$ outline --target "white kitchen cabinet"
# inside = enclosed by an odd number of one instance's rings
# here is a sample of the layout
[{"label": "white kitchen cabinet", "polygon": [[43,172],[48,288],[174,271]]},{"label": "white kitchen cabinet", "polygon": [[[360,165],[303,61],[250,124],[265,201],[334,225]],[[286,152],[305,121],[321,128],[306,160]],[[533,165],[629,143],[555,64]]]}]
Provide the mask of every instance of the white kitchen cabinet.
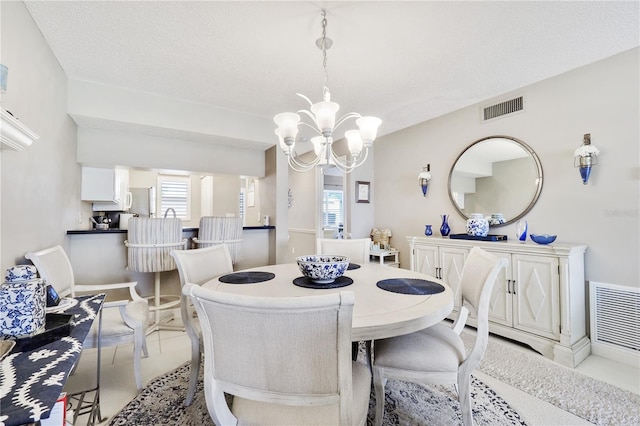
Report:
[{"label": "white kitchen cabinet", "polygon": [[[590,354],[590,341],[586,334],[586,308],[584,272],[584,253],[587,246],[562,244],[538,245],[534,243],[488,242],[469,240],[456,240],[441,238],[407,237],[412,251],[411,268],[441,278],[453,287],[458,298],[461,272],[460,258],[474,246],[478,246],[500,257],[508,258],[509,266],[502,271],[494,287],[491,298],[489,319],[491,332],[527,344],[547,357],[567,366],[575,367]],[[475,325],[475,318],[469,318],[469,325]],[[455,306],[460,306],[457,298]]]},{"label": "white kitchen cabinet", "polygon": [[129,176],[129,172],[127,169],[113,168],[104,168],[82,167],[81,199],[84,201],[93,201],[93,211],[124,211],[130,204],[130,196],[128,196]]}]

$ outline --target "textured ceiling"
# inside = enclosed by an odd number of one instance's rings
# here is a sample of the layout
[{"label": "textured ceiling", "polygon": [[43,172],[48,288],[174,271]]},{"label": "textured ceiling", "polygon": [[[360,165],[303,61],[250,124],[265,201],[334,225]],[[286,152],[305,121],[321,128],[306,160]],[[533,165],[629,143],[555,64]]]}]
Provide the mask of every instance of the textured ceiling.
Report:
[{"label": "textured ceiling", "polygon": [[321,9],[326,7],[328,20],[327,34],[335,43],[328,53],[327,65],[332,99],[341,105],[341,112],[355,111],[384,119],[379,134],[386,134],[604,58],[640,45],[639,24],[639,2],[568,2],[556,1],[464,2],[370,1],[350,2],[130,1],[28,1],[24,2],[68,77],[198,102],[269,119],[278,113],[307,107],[294,93],[303,93],[315,102],[321,99],[323,78],[321,51],[314,46],[321,33]]}]

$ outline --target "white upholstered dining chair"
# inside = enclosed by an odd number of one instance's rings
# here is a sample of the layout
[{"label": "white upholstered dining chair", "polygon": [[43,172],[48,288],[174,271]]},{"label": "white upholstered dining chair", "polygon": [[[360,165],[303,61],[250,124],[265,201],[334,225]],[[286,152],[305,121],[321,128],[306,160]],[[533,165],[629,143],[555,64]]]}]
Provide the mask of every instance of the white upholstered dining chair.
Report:
[{"label": "white upholstered dining chair", "polygon": [[[240,424],[265,425],[365,425],[371,387],[371,375],[365,364],[351,361],[351,332],[354,297],[352,292],[344,292],[302,297],[255,297],[217,292],[188,283],[182,290],[192,298],[200,319],[204,338],[205,362],[205,396],[208,409],[214,423],[222,425]],[[225,393],[234,395],[230,409],[225,400]]]},{"label": "white upholstered dining chair", "polygon": [[[185,250],[173,250],[171,254],[176,262],[182,288],[186,283],[201,285],[216,277],[233,272],[232,259],[226,243],[204,248]],[[184,405],[189,406],[192,402],[194,397],[200,368],[202,344],[201,328],[198,322],[194,317],[194,309],[188,297],[181,294],[181,316],[183,324],[191,342],[191,360],[189,385]]]},{"label": "white upholstered dining chair", "polygon": [[353,239],[330,239],[318,238],[316,241],[316,254],[328,254],[345,256],[349,257],[350,262],[360,264],[369,262],[369,257],[371,242],[371,238]]},{"label": "white upholstered dining chair", "polygon": [[[380,426],[383,420],[385,395],[384,386],[388,378],[424,384],[454,384],[457,388],[464,424],[472,426],[473,420],[470,393],[470,376],[482,359],[488,342],[488,316],[490,297],[493,286],[501,269],[507,266],[507,259],[497,257],[475,246],[470,252],[463,267],[461,285],[464,306],[453,326],[441,323],[423,330],[409,334],[375,341],[373,350],[374,354],[373,369],[376,404],[376,412],[375,425]],[[469,308],[477,320],[477,331],[474,345],[468,355],[460,335],[467,317]]]},{"label": "white upholstered dining chair", "polygon": [[[134,343],[133,357],[134,373],[137,390],[142,390],[141,366],[140,359],[142,354],[148,356],[145,334],[148,324],[149,309],[147,301],[138,295],[135,289],[136,282],[127,282],[110,284],[88,285],[76,284],[71,262],[60,245],[38,251],[28,252],[24,257],[32,261],[40,276],[47,285],[52,285],[60,297],[70,296],[74,297],[81,293],[97,294],[122,289],[128,289],[131,300],[105,301],[103,305],[102,320],[101,347],[114,346],[129,343]],[[94,321],[92,328],[83,343],[83,348],[93,348],[98,346],[98,321]]]}]

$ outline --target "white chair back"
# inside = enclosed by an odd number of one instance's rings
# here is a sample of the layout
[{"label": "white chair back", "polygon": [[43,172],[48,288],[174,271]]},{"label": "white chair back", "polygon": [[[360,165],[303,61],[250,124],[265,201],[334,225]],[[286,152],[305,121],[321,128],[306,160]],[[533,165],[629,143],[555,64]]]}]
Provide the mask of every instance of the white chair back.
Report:
[{"label": "white chair back", "polygon": [[355,239],[328,239],[320,238],[316,240],[316,254],[325,254],[346,256],[350,258],[350,262],[361,264],[369,261],[369,257],[371,242],[371,238]]},{"label": "white chair back", "polygon": [[[234,271],[230,255],[226,244],[222,244],[204,248],[185,250],[175,250],[170,253],[175,260],[179,274],[181,287],[188,283],[201,285],[211,279]],[[202,344],[200,327],[193,317],[193,308],[187,296],[181,292],[181,318],[191,342],[191,349],[192,355],[191,360],[189,385],[185,401],[186,406],[191,404],[195,395],[200,366]]]},{"label": "white chair back", "polygon": [[62,247],[58,245],[38,252],[31,252],[24,256],[32,262],[47,285],[52,285],[61,298],[70,295],[75,298],[75,283],[73,270],[70,261]]},{"label": "white chair back", "polygon": [[242,218],[238,217],[224,217],[202,216],[199,223],[198,237],[192,239],[198,248],[203,248],[226,243],[232,260],[232,264],[237,264],[241,259],[241,252],[243,232],[243,227]]},{"label": "white chair back", "polygon": [[[278,404],[283,415],[287,406],[306,406],[333,405],[332,421],[325,420],[318,424],[335,424],[352,425],[352,389],[351,326],[354,297],[352,291],[316,296],[277,298],[244,296],[211,291],[188,283],[182,291],[191,296],[199,315],[204,339],[206,384],[205,394],[210,414],[216,424],[237,424],[239,420],[228,408],[224,400],[224,392],[234,395],[233,413],[242,413],[247,400]],[[300,417],[297,424],[310,421]],[[267,412],[263,406],[256,415]]]},{"label": "white chair back", "polygon": [[127,239],[125,243],[128,249],[128,269],[137,272],[161,272],[177,269],[170,252],[176,249],[185,248],[187,240],[182,238],[182,220],[178,218],[157,218],[135,217],[130,219]]}]

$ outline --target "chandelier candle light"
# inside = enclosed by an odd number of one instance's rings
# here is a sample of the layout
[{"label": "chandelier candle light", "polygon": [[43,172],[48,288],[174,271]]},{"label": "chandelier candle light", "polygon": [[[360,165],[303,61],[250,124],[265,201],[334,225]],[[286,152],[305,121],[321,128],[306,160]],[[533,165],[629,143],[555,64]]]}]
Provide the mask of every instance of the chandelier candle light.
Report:
[{"label": "chandelier candle light", "polygon": [[[331,101],[330,93],[327,86],[328,76],[326,65],[327,61],[327,51],[334,41],[326,37],[326,30],[327,24],[326,11],[322,9],[322,36],[316,40],[316,45],[322,50],[324,74],[323,101],[314,104],[304,95],[296,93],[310,104],[310,110],[300,110],[296,113],[285,112],[275,116],[274,120],[278,127],[275,132],[278,137],[280,146],[287,156],[290,167],[296,171],[301,172],[307,171],[318,165],[334,165],[347,174],[365,162],[370,148],[377,135],[377,130],[381,123],[381,119],[374,117],[364,117],[357,113],[352,112],[345,115],[336,121],[336,114],[340,108],[338,104]],[[299,125],[304,125],[314,130],[319,136],[311,138],[316,158],[310,162],[305,162],[295,157],[294,149]],[[349,130],[345,132],[350,155],[343,161],[334,151],[332,145],[335,130],[348,119],[355,119],[359,130]],[[313,121],[313,125],[302,121],[298,113],[306,115]]]},{"label": "chandelier candle light", "polygon": [[590,134],[585,134],[583,140],[583,144],[574,151],[574,166],[579,168],[582,179],[584,185],[587,185],[590,175],[592,166],[597,164],[597,157],[600,152],[594,145],[591,145],[591,139]]}]

